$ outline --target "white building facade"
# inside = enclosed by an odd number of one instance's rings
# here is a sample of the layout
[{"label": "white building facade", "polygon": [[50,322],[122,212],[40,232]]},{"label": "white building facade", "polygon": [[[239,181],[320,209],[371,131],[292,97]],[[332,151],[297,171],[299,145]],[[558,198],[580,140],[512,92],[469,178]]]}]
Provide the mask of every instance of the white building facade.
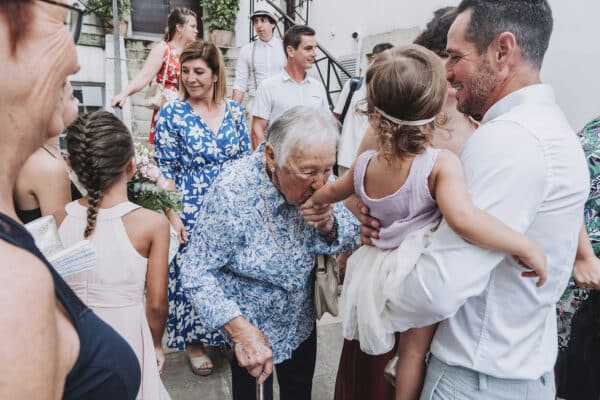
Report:
[{"label": "white building facade", "polygon": [[[554,30],[542,71],[542,81],[553,86],[559,103],[565,111],[574,129],[579,130],[589,121],[600,114],[600,101],[596,97],[600,92],[600,26],[597,22],[600,11],[600,0],[549,0],[554,16]],[[418,0],[314,0],[309,2],[309,25],[316,30],[319,43],[338,59],[357,59],[364,70],[366,63],[364,55],[378,42],[388,41],[396,45],[408,43],[423,29],[432,16],[433,11],[441,7],[458,5],[459,0]],[[251,0],[241,0],[236,30],[236,45],[240,46],[248,42],[249,36],[248,14]],[[263,1],[253,0],[255,9],[270,7]],[[353,38],[353,33],[358,33],[357,39]]]}]

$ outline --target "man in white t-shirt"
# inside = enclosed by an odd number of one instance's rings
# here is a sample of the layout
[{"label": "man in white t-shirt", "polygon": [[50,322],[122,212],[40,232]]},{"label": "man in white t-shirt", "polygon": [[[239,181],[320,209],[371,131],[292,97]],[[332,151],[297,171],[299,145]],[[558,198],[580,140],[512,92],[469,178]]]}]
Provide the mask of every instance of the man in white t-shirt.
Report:
[{"label": "man in white t-shirt", "polygon": [[243,46],[239,55],[236,68],[236,77],[233,86],[233,90],[232,99],[241,104],[247,91],[249,97],[245,108],[248,115],[252,115],[252,111],[257,88],[258,88],[262,81],[281,72],[285,66],[286,58],[283,49],[282,41],[274,36],[274,31],[276,27],[276,18],[274,14],[268,11],[262,10],[257,10],[250,16],[258,39]]},{"label": "man in white t-shirt", "polygon": [[307,72],[315,63],[317,42],[314,29],[304,25],[295,25],[286,32],[283,41],[283,45],[287,59],[287,63],[283,71],[279,74],[264,80],[258,89],[253,112],[251,140],[254,149],[265,139],[265,132],[270,123],[287,110],[297,105],[313,106],[329,110],[327,95],[323,84],[318,80],[309,76]]},{"label": "man in white t-shirt", "polygon": [[[341,121],[343,125],[341,137],[338,149],[337,159],[339,176],[343,175],[350,167],[357,155],[356,153],[367,128],[369,124],[367,116],[361,113],[356,112],[358,107],[365,108],[364,102],[358,103],[366,99],[366,87],[363,76],[355,81],[357,86],[353,92],[347,107],[346,106],[351,89],[352,79],[349,79],[344,85],[333,111],[334,115]],[[372,52],[367,54],[370,65],[378,54],[393,47],[391,43],[379,43],[373,47]]]}]

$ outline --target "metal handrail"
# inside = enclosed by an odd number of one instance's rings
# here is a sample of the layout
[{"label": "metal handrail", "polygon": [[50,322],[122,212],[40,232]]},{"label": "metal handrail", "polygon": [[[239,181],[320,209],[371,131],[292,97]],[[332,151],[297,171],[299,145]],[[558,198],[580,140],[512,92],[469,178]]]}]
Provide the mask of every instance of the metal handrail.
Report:
[{"label": "metal handrail", "polygon": [[[334,57],[321,45],[317,42],[317,48],[323,55],[316,58],[315,63],[319,77],[325,87],[330,108],[334,107],[332,94],[341,92],[342,88],[342,79],[339,74],[345,75],[346,78],[351,78],[352,74]],[[276,27],[282,37],[278,24],[283,21],[296,26],[296,22],[289,16],[276,4],[271,0],[257,0],[260,1],[265,1],[269,6],[273,8],[279,16]],[[304,0],[296,8],[307,2],[306,19],[302,18],[295,10],[295,14],[299,16],[304,24],[308,24],[308,2],[312,0]],[[250,22],[250,41],[254,41],[256,37],[253,33],[253,26]],[[254,11],[254,1],[250,1],[250,16]],[[326,63],[324,71],[319,63]],[[332,86],[335,82],[335,87]]]}]

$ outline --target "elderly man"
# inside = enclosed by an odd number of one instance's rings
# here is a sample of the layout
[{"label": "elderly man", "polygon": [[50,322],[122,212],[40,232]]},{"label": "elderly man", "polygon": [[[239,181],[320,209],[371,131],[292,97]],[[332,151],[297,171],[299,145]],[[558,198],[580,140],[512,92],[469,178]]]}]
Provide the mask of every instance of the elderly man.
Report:
[{"label": "elderly man", "polygon": [[252,116],[252,111],[257,88],[258,88],[262,81],[281,72],[285,66],[286,58],[283,49],[282,41],[273,35],[276,25],[276,18],[274,14],[268,11],[262,10],[257,10],[249,17],[252,21],[254,29],[258,37],[255,41],[247,44],[241,49],[236,68],[236,75],[233,87],[232,99],[240,104],[243,101],[244,95],[247,91],[249,97],[246,107],[247,114]]},{"label": "elderly man", "polygon": [[326,92],[322,83],[318,80],[307,75],[307,71],[313,66],[315,60],[317,43],[314,29],[304,25],[295,25],[288,30],[284,36],[283,45],[287,59],[287,65],[281,73],[265,80],[258,88],[253,114],[251,138],[253,149],[265,139],[265,132],[270,122],[273,121],[287,110],[295,106],[300,105],[317,107],[329,110]]},{"label": "elderly man", "polygon": [[[552,89],[540,81],[540,70],[552,31],[553,21],[551,10],[546,0],[463,0],[458,8],[458,15],[448,32],[446,76],[455,89],[459,110],[481,120],[480,126],[465,145],[461,154],[467,182],[475,204],[536,241],[546,252],[548,263],[548,282],[538,289],[534,281],[521,278],[522,270],[515,259],[509,255],[479,248],[462,240],[443,222],[429,247],[406,280],[394,290],[393,301],[389,304],[396,330],[403,331],[441,321],[432,343],[426,378],[421,399],[531,399],[550,400],[555,398],[553,369],[557,353],[557,335],[555,305],[569,280],[583,218],[583,207],[588,191],[588,175],[582,150],[561,109],[557,106]],[[375,234],[366,226],[362,226],[364,235]]]},{"label": "elderly man", "polygon": [[[344,174],[351,166],[357,154],[358,147],[369,125],[367,116],[361,113],[356,112],[362,101],[366,99],[366,85],[363,84],[363,76],[356,81],[349,80],[345,83],[333,111],[334,115],[343,123],[342,133],[338,149],[337,160],[340,176]],[[371,53],[367,54],[370,66],[378,54],[393,47],[391,43],[379,43],[374,46]]]}]

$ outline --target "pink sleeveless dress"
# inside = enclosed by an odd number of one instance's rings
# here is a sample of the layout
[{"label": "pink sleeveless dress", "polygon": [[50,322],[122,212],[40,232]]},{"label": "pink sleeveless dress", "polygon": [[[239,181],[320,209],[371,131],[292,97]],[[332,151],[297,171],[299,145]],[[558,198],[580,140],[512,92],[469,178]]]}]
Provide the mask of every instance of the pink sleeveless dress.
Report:
[{"label": "pink sleeveless dress", "polygon": [[357,158],[353,179],[356,193],[370,209],[370,214],[381,222],[380,238],[373,241],[376,246],[362,246],[348,259],[341,299],[341,307],[344,341],[335,388],[335,400],[384,399],[395,399],[395,389],[384,379],[383,370],[388,361],[396,354],[396,339],[392,315],[386,312],[386,305],[390,298],[398,297],[398,289],[427,245],[429,237],[437,227],[441,214],[429,191],[428,179],[440,150],[427,148],[425,152],[415,156],[405,183],[394,193],[379,199],[370,198],[365,192],[364,183],[365,175],[369,162],[376,152],[368,150]]},{"label": "pink sleeveless dress", "polygon": [[[121,335],[133,349],[138,358],[142,373],[140,388],[137,399],[150,400],[164,400],[170,398],[160,378],[156,362],[156,356],[150,331],[145,312],[144,300],[147,260],[138,253],[130,241],[121,218],[141,206],[128,202],[124,202],[108,209],[100,209],[95,230],[89,239],[96,252],[97,266],[90,270],[68,276],[64,279],[86,305]],[[65,246],[71,246],[82,239],[87,219],[87,209],[75,201],[68,204],[65,208],[67,216],[59,228],[59,236]]]}]

